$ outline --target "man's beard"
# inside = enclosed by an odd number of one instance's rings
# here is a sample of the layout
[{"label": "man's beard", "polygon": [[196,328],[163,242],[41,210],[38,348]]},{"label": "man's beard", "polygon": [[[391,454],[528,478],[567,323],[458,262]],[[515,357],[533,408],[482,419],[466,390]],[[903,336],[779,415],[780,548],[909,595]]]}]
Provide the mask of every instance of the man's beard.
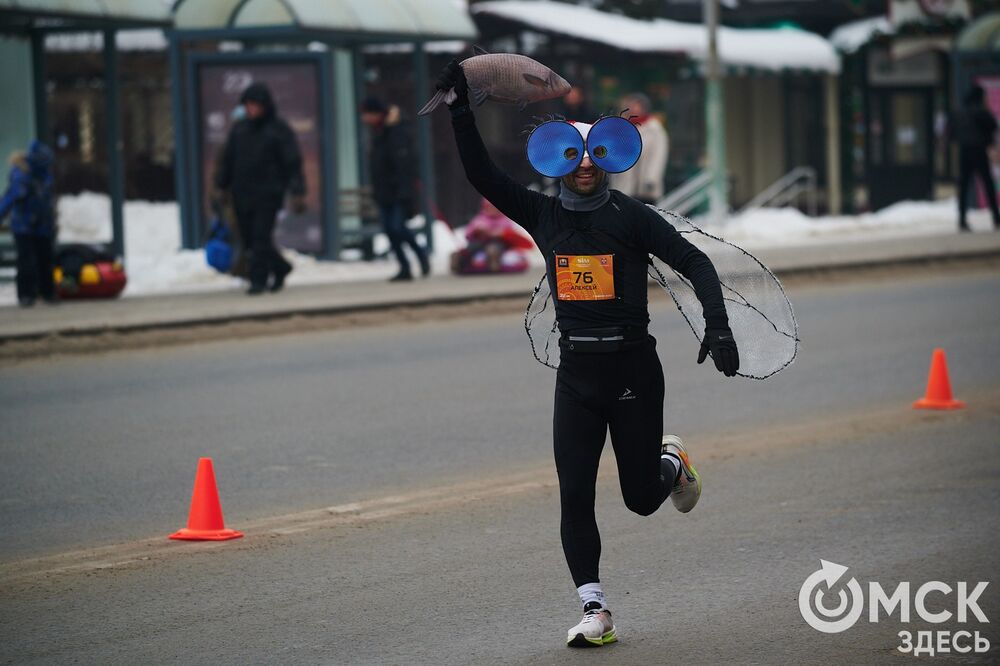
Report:
[{"label": "man's beard", "polygon": [[[563,185],[573,192],[580,195],[589,195],[598,191],[607,178],[607,173],[595,167],[591,167],[586,170],[582,171],[578,169],[572,173],[562,177],[561,181]],[[593,175],[589,178],[584,177],[589,174]],[[585,176],[579,179],[578,176]]]}]

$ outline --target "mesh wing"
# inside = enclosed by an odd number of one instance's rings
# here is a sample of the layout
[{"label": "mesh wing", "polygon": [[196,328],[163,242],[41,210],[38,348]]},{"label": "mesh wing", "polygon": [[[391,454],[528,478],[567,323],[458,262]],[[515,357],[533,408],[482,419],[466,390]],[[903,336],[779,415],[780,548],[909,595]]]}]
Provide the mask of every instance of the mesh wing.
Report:
[{"label": "mesh wing", "polygon": [[[767,379],[792,363],[798,351],[798,325],[790,302],[776,276],[754,256],[741,248],[702,230],[685,217],[672,212],[654,208],[663,218],[669,222],[690,242],[710,257],[718,272],[731,328],[739,349],[740,361],[740,376],[756,379]],[[689,281],[656,257],[651,257],[649,275],[669,293],[700,343],[705,326],[701,306]]]},{"label": "mesh wing", "polygon": [[[738,246],[705,232],[683,216],[651,207],[689,241],[710,257],[719,275],[730,323],[740,353],[740,376],[761,380],[772,376],[792,363],[798,352],[798,325],[791,305],[777,277],[755,257]],[[536,360],[549,367],[558,368],[559,360],[558,333],[548,280],[543,274],[529,301],[525,316],[525,327]],[[689,281],[657,258],[650,256],[649,276],[668,292],[700,345],[705,326],[701,305]]]},{"label": "mesh wing", "polygon": [[550,368],[557,369],[559,365],[559,350],[558,341],[559,335],[552,296],[546,274],[543,273],[530,298],[525,314],[524,324],[535,359]]}]

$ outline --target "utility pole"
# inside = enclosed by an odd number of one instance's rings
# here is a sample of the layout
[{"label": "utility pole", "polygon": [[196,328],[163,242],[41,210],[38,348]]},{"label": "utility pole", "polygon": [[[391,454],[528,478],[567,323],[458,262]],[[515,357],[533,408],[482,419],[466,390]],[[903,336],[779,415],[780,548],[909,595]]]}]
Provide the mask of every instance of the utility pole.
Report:
[{"label": "utility pole", "polygon": [[703,8],[708,40],[708,50],[705,66],[705,103],[706,135],[708,166],[713,176],[709,192],[709,202],[710,206],[709,219],[715,223],[721,223],[725,220],[728,210],[725,129],[723,109],[724,104],[717,44],[717,29],[719,21],[719,0],[703,0]]}]

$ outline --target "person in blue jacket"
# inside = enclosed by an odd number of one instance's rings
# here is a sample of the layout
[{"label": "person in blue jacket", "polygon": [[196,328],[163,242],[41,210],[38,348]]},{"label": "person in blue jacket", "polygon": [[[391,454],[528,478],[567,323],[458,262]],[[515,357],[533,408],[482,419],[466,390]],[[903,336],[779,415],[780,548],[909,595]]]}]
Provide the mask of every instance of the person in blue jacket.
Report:
[{"label": "person in blue jacket", "polygon": [[11,214],[10,227],[15,240],[17,254],[16,267],[17,272],[16,283],[19,304],[23,307],[33,306],[39,294],[46,302],[53,303],[57,301],[53,277],[53,245],[57,229],[53,202],[52,151],[40,141],[34,139],[26,152],[16,152],[10,159],[11,167],[8,186],[0,202],[0,220]]}]

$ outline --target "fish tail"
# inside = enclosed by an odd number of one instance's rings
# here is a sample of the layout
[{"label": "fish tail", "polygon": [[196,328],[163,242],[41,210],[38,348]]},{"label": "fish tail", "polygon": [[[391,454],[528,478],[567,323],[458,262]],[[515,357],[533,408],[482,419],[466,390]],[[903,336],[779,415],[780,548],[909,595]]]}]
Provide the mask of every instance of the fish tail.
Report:
[{"label": "fish tail", "polygon": [[445,98],[445,91],[438,90],[435,94],[424,106],[418,113],[418,115],[426,115],[434,111]]}]

